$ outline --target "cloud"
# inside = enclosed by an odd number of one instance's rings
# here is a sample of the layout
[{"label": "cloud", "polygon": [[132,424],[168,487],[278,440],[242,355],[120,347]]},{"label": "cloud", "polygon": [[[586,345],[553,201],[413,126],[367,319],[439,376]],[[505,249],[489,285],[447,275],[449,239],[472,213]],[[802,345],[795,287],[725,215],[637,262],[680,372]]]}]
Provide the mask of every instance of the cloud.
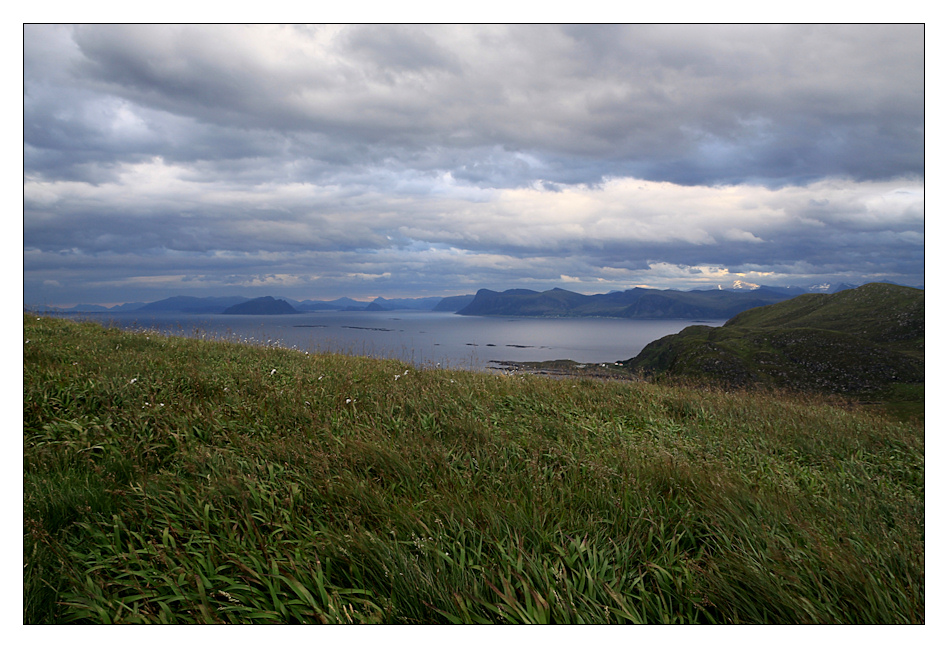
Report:
[{"label": "cloud", "polygon": [[[257,151],[280,157],[274,146],[302,149],[314,159],[357,166],[426,156],[444,165],[457,164],[458,177],[479,178],[478,164],[515,170],[519,181],[594,182],[606,175],[622,174],[681,183],[763,181],[772,183],[805,181],[830,173],[870,179],[922,172],[922,26],[698,26],[509,26],[465,27],[367,26],[307,29],[273,26],[137,26],[30,29],[27,33],[27,92],[37,103],[29,106],[31,139],[42,145],[41,126],[57,120],[57,138],[129,155],[155,152],[171,159],[240,159]],[[32,47],[52,31],[70,74],[50,55],[51,45]],[[69,111],[51,99],[61,96],[63,83],[75,101]],[[493,160],[467,156],[466,152],[491,150]],[[522,165],[524,153],[535,162]]]},{"label": "cloud", "polygon": [[686,268],[678,280],[708,278],[706,268],[777,275],[789,282],[828,274],[922,281],[924,200],[923,29],[921,25],[749,26],[519,26],[27,25],[24,30],[24,288],[64,297],[124,279],[146,290],[139,277],[165,277],[167,290],[237,284],[264,291],[275,281],[300,296],[357,289],[360,281],[399,294],[518,284],[624,287],[628,284],[672,280],[661,268]]}]

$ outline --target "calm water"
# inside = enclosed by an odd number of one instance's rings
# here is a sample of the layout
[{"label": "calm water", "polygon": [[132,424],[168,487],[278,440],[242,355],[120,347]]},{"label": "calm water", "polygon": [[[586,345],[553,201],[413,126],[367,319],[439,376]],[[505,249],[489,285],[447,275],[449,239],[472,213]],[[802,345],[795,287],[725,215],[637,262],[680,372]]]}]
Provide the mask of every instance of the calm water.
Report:
[{"label": "calm water", "polygon": [[694,324],[721,325],[724,321],[638,320],[587,318],[550,319],[462,316],[454,314],[419,311],[389,311],[385,312],[331,312],[265,316],[253,315],[204,315],[121,313],[76,315],[72,319],[89,319],[124,328],[149,328],[176,335],[234,340],[246,343],[275,345],[312,352],[337,352],[405,360],[420,366],[441,364],[449,367],[478,369],[489,368],[491,361],[536,361],[568,359],[584,363],[614,362],[634,357],[650,342]]}]

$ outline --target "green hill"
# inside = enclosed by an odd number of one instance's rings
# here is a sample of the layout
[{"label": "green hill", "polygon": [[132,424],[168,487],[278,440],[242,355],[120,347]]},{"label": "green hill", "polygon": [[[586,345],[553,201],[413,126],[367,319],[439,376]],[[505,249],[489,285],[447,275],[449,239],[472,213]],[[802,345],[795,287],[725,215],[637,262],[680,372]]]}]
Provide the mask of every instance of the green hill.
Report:
[{"label": "green hill", "polygon": [[831,294],[802,295],[780,303],[752,309],[739,314],[720,327],[693,326],[649,344],[638,356],[626,362],[628,368],[645,374],[709,379],[736,386],[763,385],[805,390],[868,395],[898,389],[903,394],[905,385],[921,386],[924,382],[924,290],[879,283]]},{"label": "green hill", "polygon": [[734,393],[643,382],[562,379],[425,369],[390,361],[125,332],[87,323],[25,315],[23,334],[23,623],[44,623],[750,623],[925,623],[924,428],[918,423],[897,421],[813,395]]},{"label": "green hill", "polygon": [[880,283],[874,283],[833,294],[803,295],[790,301],[744,312],[731,319],[726,325],[737,327],[774,329],[779,328],[809,328],[841,332],[880,344],[894,346],[907,353],[922,357],[924,352],[925,315],[924,291],[916,288]]}]

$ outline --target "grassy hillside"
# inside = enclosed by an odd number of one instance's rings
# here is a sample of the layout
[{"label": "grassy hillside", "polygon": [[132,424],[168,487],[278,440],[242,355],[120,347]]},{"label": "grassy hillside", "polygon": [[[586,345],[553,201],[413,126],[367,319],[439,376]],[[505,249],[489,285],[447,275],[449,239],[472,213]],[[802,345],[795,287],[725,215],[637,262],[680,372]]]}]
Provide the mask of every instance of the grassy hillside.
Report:
[{"label": "grassy hillside", "polygon": [[104,329],[94,324],[24,316],[24,623],[386,622],[391,623],[497,622],[924,623],[924,429],[811,397],[767,397],[628,382],[576,380],[415,369],[397,362],[297,352]]},{"label": "grassy hillside", "polygon": [[924,291],[916,288],[880,283],[873,283],[834,294],[806,295],[764,308],[757,308],[741,313],[728,322],[728,326],[771,329],[807,328],[833,331],[858,336],[878,344],[897,346],[899,350],[920,358],[924,355],[925,312]]},{"label": "grassy hillside", "polygon": [[720,327],[694,326],[651,343],[636,357],[624,363],[629,369],[647,374],[705,379],[733,386],[759,385],[792,389],[824,391],[892,402],[918,415],[923,415],[924,389],[924,292],[918,289],[885,284],[869,284],[830,295],[803,295],[784,302],[742,312]]}]

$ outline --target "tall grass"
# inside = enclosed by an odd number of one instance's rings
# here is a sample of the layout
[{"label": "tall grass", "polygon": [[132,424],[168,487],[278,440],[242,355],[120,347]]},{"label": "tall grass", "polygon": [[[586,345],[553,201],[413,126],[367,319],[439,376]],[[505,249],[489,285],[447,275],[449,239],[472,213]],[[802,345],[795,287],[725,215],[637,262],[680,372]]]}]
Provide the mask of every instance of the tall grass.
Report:
[{"label": "tall grass", "polygon": [[550,379],[416,368],[394,361],[300,352],[113,330],[88,323],[24,316],[24,623],[614,623],[924,623],[924,451],[922,427],[809,397],[751,395],[641,383]]}]

